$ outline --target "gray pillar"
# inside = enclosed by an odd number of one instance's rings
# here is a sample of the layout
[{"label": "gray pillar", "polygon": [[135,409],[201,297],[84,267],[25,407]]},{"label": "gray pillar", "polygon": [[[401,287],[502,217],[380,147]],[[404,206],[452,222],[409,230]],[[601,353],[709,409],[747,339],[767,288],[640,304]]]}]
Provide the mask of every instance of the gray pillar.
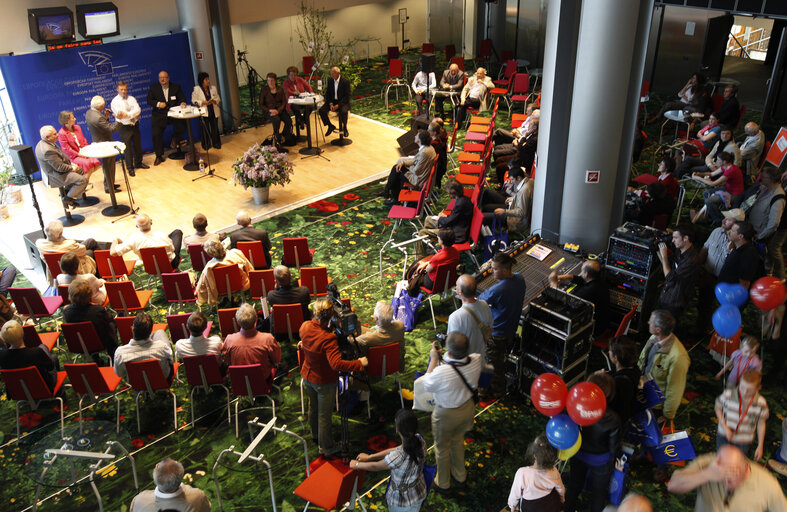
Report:
[{"label": "gray pillar", "polygon": [[[196,78],[199,72],[208,72],[215,86],[216,78],[216,68],[210,30],[210,19],[208,11],[207,0],[177,0],[178,17],[182,29],[187,32],[191,51],[191,58],[194,71],[193,82],[197,84]],[[203,55],[201,60],[196,59],[196,51]],[[190,100],[190,91],[185,91],[188,100]]]},{"label": "gray pillar", "polygon": [[235,52],[232,43],[231,29],[228,4],[227,0],[210,0],[210,10],[212,23],[211,27],[213,38],[219,93],[223,104],[222,117],[225,132],[232,128],[237,128],[241,114],[239,88],[237,76],[235,69]]}]

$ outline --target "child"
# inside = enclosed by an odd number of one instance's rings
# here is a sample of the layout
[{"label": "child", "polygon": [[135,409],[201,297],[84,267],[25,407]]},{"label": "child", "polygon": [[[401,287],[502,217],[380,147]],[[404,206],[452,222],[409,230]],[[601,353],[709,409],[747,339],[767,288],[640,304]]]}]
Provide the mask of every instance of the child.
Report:
[{"label": "child", "polygon": [[769,415],[767,403],[763,397],[758,393],[761,388],[762,374],[756,370],[746,370],[743,374],[737,387],[727,389],[717,397],[715,404],[715,411],[719,422],[717,432],[717,452],[724,444],[731,444],[737,446],[747,457],[754,438],[756,429],[758,441],[754,456],[754,460],[762,459],[765,430],[765,422]]},{"label": "child", "polygon": [[532,465],[519,468],[514,478],[508,501],[508,506],[512,512],[526,512],[530,511],[549,512],[562,510],[562,504],[565,493],[560,474],[555,466],[558,461],[558,451],[548,441],[545,435],[541,434],[529,445],[526,455],[526,461]]},{"label": "child", "polygon": [[718,380],[723,376],[724,372],[731,369],[728,379],[727,388],[733,388],[737,386],[743,373],[748,370],[756,370],[761,371],[762,367],[761,361],[756,354],[759,347],[759,341],[755,337],[746,335],[741,341],[739,349],[733,352],[728,362],[719,372],[715,377]]}]

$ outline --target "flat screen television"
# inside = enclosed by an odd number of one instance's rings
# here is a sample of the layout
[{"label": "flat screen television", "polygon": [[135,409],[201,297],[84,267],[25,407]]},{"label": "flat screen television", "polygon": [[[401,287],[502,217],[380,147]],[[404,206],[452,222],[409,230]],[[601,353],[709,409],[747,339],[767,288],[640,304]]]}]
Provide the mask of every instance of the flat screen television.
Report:
[{"label": "flat screen television", "polygon": [[102,2],[98,3],[82,4],[76,6],[76,15],[78,32],[85,38],[100,38],[114,36],[120,33],[119,27],[118,8],[111,2]]},{"label": "flat screen television", "polygon": [[73,14],[71,10],[64,6],[62,7],[28,9],[28,16],[30,35],[33,40],[40,44],[47,44],[69,42],[75,40],[74,19]]}]

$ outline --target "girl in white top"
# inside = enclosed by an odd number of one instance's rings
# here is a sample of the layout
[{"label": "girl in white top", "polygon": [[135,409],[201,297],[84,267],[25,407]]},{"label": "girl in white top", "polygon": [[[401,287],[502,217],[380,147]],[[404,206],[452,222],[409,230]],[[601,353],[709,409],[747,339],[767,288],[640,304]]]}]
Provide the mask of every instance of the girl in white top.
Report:
[{"label": "girl in white top", "polygon": [[524,512],[535,511],[544,512],[561,511],[565,493],[560,474],[555,466],[558,461],[558,450],[549,443],[545,435],[541,433],[528,447],[526,458],[532,465],[519,468],[514,478],[508,501],[509,509],[513,512]]}]

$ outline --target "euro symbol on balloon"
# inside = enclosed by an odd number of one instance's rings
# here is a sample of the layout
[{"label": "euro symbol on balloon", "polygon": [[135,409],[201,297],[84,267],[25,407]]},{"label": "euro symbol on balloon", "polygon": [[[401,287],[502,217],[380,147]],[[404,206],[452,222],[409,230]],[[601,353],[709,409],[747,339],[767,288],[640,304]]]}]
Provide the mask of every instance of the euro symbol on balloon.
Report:
[{"label": "euro symbol on balloon", "polygon": [[675,449],[674,445],[670,444],[671,445],[667,445],[664,449],[664,454],[671,458],[677,457],[676,456]]}]

